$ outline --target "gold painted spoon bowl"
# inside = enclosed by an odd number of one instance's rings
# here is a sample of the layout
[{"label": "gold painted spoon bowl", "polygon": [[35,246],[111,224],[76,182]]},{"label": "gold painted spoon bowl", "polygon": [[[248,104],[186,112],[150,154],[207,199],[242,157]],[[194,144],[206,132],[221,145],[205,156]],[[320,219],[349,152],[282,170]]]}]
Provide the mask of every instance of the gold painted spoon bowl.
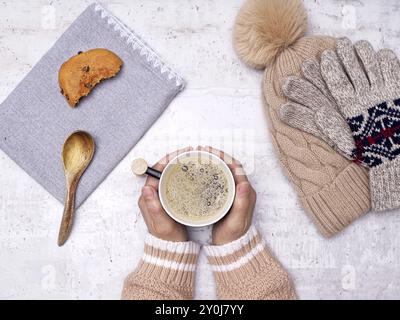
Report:
[{"label": "gold painted spoon bowl", "polygon": [[58,237],[58,245],[61,246],[65,243],[68,238],[72,228],[74,214],[75,198],[76,190],[81,177],[93,158],[95,147],[94,141],[92,137],[89,133],[82,131],[76,131],[69,136],[64,143],[62,150],[62,158],[66,180],[67,190],[64,210]]}]

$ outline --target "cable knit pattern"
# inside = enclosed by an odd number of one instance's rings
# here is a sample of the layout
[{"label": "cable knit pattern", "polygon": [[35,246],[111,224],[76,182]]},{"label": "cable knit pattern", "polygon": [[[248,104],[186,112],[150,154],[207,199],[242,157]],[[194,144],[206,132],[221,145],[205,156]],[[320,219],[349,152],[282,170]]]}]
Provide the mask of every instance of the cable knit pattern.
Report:
[{"label": "cable knit pattern", "polygon": [[122,295],[122,299],[147,300],[153,299],[158,300],[171,299],[176,300],[189,299],[193,299],[194,283],[194,273],[200,248],[198,244],[190,241],[186,242],[174,242],[162,240],[148,234],[145,241],[144,253],[137,269],[126,278],[124,283]]},{"label": "cable knit pattern", "polygon": [[204,246],[205,250],[216,280],[218,297],[221,299],[261,299],[265,300],[288,299],[296,299],[296,295],[289,277],[287,273],[266,247],[256,229],[252,226],[244,236],[228,244],[219,246]]},{"label": "cable knit pattern", "polygon": [[280,106],[287,102],[282,91],[283,82],[289,76],[301,76],[301,66],[304,60],[312,58],[319,59],[320,54],[326,49],[334,48],[335,40],[328,37],[305,37],[300,39],[288,49],[282,52],[273,65],[264,73],[263,88],[269,123],[269,130],[283,168],[289,179],[293,182],[302,204],[324,236],[329,237],[340,231],[357,218],[370,210],[370,196],[368,175],[365,169],[347,160],[332,149],[323,141],[309,134],[290,127],[281,122],[278,116],[278,110]]}]

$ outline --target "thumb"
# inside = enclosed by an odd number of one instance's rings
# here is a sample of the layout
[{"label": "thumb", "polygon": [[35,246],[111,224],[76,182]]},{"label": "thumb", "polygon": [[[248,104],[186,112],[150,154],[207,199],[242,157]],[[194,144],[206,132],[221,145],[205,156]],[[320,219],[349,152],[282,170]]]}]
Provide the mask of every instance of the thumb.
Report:
[{"label": "thumb", "polygon": [[152,186],[144,186],[142,190],[142,194],[148,214],[154,216],[159,216],[163,214],[164,212],[156,191]]},{"label": "thumb", "polygon": [[252,188],[249,182],[245,181],[238,183],[236,187],[236,194],[235,198],[230,215],[232,218],[235,217],[238,219],[242,219],[246,217],[251,209],[252,203],[251,195],[252,191]]}]

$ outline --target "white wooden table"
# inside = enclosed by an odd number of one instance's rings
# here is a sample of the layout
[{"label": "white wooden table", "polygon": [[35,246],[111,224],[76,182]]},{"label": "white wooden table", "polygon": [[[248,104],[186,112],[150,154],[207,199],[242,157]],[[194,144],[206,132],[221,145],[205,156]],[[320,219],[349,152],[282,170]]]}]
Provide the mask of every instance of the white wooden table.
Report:
[{"label": "white wooden table", "polygon": [[[262,73],[247,68],[239,61],[232,48],[232,25],[242,0],[115,0],[102,2],[105,6],[146,39],[187,81],[188,85],[141,141],[79,209],[71,237],[65,247],[57,248],[56,239],[63,207],[0,150],[0,298],[119,299],[123,279],[136,265],[140,259],[146,228],[137,207],[137,200],[143,181],[131,175],[130,161],[137,156],[144,156],[151,162],[158,160],[165,152],[185,145],[212,144],[234,152],[247,166],[250,178],[258,194],[255,223],[274,252],[292,275],[300,298],[328,299],[357,298],[400,298],[400,210],[382,214],[371,213],[357,221],[339,235],[329,240],[322,238],[300,207],[293,189],[281,171],[268,136],[260,92]],[[0,4],[0,102],[4,99],[77,16],[89,5],[90,1],[2,0]],[[400,53],[397,47],[400,43],[398,24],[400,5],[397,0],[306,0],[310,22],[309,33],[348,36],[354,40],[366,38],[377,47],[388,46]],[[214,282],[203,253],[200,258],[197,276],[196,298],[215,298]],[[210,230],[191,230],[191,237],[207,242]]]}]

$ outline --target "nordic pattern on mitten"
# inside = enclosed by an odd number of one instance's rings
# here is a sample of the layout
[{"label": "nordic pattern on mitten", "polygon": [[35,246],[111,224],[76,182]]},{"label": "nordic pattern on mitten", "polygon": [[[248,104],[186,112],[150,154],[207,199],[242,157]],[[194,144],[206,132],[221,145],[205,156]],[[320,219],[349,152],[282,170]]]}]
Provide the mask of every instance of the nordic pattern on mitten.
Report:
[{"label": "nordic pattern on mitten", "polygon": [[351,127],[352,134],[356,144],[355,155],[358,161],[370,167],[369,171],[372,209],[379,211],[383,211],[400,207],[400,99],[400,62],[394,52],[388,49],[381,49],[376,53],[369,42],[361,40],[353,45],[348,38],[338,39],[336,51],[328,50],[324,51],[321,57],[321,73],[331,94],[334,98],[341,113]]},{"label": "nordic pattern on mitten", "polygon": [[366,113],[346,119],[352,131],[355,142],[354,157],[354,162],[364,164],[370,167],[378,166],[384,162],[394,160],[400,153],[400,99],[388,102],[383,102],[368,109]]}]

